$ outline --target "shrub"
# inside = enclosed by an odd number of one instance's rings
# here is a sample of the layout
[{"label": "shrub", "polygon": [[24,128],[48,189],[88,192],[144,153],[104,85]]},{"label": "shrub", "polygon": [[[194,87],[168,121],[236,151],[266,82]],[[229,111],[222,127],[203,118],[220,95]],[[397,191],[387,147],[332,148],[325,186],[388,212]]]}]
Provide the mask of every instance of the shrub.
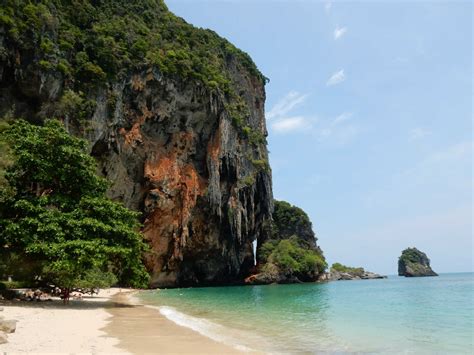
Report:
[{"label": "shrub", "polygon": [[352,267],[346,266],[342,264],[338,263],[333,263],[331,267],[331,270],[347,273],[357,276],[361,276],[363,275],[365,271],[364,268],[360,267]]},{"label": "shrub", "polygon": [[319,253],[315,250],[305,248],[300,245],[297,237],[294,236],[289,239],[285,239],[278,241],[269,241],[263,244],[260,250],[262,260],[267,264],[271,264],[277,267],[282,274],[289,275],[293,275],[303,279],[310,279],[322,272],[327,266],[326,262]]}]

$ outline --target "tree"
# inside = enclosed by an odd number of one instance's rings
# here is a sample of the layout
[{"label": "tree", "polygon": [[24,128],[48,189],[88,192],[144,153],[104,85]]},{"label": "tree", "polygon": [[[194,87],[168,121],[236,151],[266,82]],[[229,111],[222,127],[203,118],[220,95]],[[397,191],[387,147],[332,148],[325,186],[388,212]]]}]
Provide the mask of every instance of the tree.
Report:
[{"label": "tree", "polygon": [[14,156],[14,163],[7,168],[5,175],[10,193],[2,193],[3,199],[0,203],[0,242],[3,254],[15,254],[26,264],[35,265],[35,278],[60,288],[65,298],[74,289],[86,285],[90,289],[96,282],[100,286],[117,281],[123,285],[142,287],[146,285],[148,276],[141,259],[146,246],[139,231],[138,213],[129,210],[119,203],[109,200],[105,195],[107,181],[95,174],[96,166],[94,159],[87,154],[86,141],[70,136],[59,121],[49,120],[42,126],[32,125],[22,120],[16,120],[3,134]]},{"label": "tree", "polygon": [[326,269],[327,265],[323,256],[316,250],[307,248],[307,245],[296,236],[293,236],[288,239],[277,240],[273,240],[263,243],[261,250],[261,256],[264,263],[262,269],[263,273],[272,270],[288,277],[295,276],[300,280],[305,281],[312,281],[316,279],[318,275]]}]

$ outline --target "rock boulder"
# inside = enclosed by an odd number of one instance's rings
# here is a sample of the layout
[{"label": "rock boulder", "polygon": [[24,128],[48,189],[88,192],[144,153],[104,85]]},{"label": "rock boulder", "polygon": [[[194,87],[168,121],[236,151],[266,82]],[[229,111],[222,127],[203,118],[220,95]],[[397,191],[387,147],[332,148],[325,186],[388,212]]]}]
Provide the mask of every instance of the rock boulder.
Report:
[{"label": "rock boulder", "polygon": [[15,320],[6,320],[0,319],[0,332],[10,333],[14,333],[16,329],[16,325],[17,321]]}]

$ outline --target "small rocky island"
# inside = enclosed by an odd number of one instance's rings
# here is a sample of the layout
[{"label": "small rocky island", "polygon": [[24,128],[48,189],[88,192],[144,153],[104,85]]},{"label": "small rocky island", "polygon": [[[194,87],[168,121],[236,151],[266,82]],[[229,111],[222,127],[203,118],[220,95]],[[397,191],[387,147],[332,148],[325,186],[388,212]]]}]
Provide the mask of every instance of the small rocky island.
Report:
[{"label": "small rocky island", "polygon": [[388,277],[371,272],[367,271],[361,267],[351,267],[338,263],[334,263],[331,267],[329,272],[324,275],[320,279],[320,281],[327,281],[350,280],[377,279],[383,279]]},{"label": "small rocky island", "polygon": [[430,261],[426,254],[422,252],[416,248],[408,248],[403,250],[398,262],[398,276],[413,277],[438,276],[438,274],[431,269],[430,265]]}]

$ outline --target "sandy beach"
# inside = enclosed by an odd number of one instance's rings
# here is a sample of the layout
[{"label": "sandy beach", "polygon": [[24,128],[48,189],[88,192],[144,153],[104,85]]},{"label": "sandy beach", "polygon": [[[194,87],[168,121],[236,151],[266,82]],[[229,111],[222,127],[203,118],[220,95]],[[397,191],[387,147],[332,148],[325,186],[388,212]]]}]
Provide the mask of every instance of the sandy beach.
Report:
[{"label": "sandy beach", "polygon": [[157,310],[137,304],[136,300],[130,297],[133,293],[116,294],[113,298],[118,304],[130,306],[114,307],[106,310],[113,315],[112,321],[103,330],[110,336],[120,339],[119,347],[132,353],[137,354],[155,353],[172,354],[235,354],[240,352],[236,349],[208,338],[188,328],[180,326],[169,320]]},{"label": "sandy beach", "polygon": [[129,298],[134,292],[115,289],[107,289],[92,297],[86,297],[82,300],[72,300],[69,305],[63,305],[60,300],[49,302],[18,302],[0,304],[5,308],[0,314],[6,319],[14,319],[18,321],[15,333],[8,335],[8,343],[0,345],[0,353],[12,354],[81,353],[105,354],[188,353],[237,353],[237,350],[203,336],[192,330],[178,325],[167,319],[157,311],[135,303]]}]

